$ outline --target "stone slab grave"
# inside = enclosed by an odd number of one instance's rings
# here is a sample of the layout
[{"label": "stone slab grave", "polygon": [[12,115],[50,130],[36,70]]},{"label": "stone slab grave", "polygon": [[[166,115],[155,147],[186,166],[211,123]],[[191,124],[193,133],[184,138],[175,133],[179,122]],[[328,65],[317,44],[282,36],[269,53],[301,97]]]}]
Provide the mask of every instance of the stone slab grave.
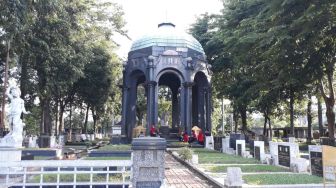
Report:
[{"label": "stone slab grave", "polygon": [[236,140],[245,140],[245,138],[243,134],[237,133],[233,133],[231,134],[230,135],[230,148],[234,148],[232,149],[236,150]]},{"label": "stone slab grave", "polygon": [[236,140],[236,155],[243,156],[245,151],[245,140]]},{"label": "stone slab grave", "polygon": [[223,149],[222,144],[222,139],[225,137],[220,136],[216,136],[212,139],[214,139],[214,150],[221,151],[222,151],[222,147]]},{"label": "stone slab grave", "polygon": [[139,138],[134,138],[132,142],[132,151],[133,149],[132,157],[133,167],[132,165],[133,172],[132,183],[133,187],[142,188],[159,188],[164,185],[165,157],[166,141],[164,138],[152,137],[143,137]]},{"label": "stone slab grave", "polygon": [[278,159],[278,142],[274,142],[270,141],[269,144],[270,155],[269,158],[267,156],[267,164],[276,165],[278,165],[279,164]]},{"label": "stone slab grave", "polygon": [[330,180],[334,181],[336,187],[336,151],[336,147],[323,145],[322,148],[322,160],[324,175],[324,179]]},{"label": "stone slab grave", "polygon": [[254,141],[254,158],[260,161],[264,162],[266,157],[265,155],[264,142],[265,141]]},{"label": "stone slab grave", "polygon": [[318,145],[309,145],[309,152],[310,170],[310,174],[318,176],[323,177],[323,171],[322,154],[322,146]]},{"label": "stone slab grave", "polygon": [[277,146],[278,152],[278,165],[288,167],[290,167],[292,162],[296,161],[297,158],[299,158],[299,147],[297,143],[282,142],[278,142]]},{"label": "stone slab grave", "polygon": [[206,136],[205,139],[205,148],[209,149],[214,150],[214,143],[213,136]]},{"label": "stone slab grave", "polygon": [[235,155],[235,152],[233,148],[230,148],[230,137],[224,137],[226,138],[222,138],[222,149],[223,147],[222,152],[224,153],[233,155],[234,153]]}]

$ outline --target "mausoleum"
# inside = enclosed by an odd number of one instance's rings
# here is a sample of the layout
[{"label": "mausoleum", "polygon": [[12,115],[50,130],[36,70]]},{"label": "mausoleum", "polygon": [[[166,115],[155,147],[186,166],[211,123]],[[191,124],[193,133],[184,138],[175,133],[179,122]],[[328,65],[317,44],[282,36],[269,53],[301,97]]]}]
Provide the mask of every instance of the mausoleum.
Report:
[{"label": "mausoleum", "polygon": [[124,65],[123,75],[122,118],[122,134],[125,134],[128,138],[132,138],[132,131],[137,123],[136,115],[137,99],[137,88],[142,85],[145,89],[145,95],[147,103],[146,118],[146,123],[145,127],[148,131],[151,125],[158,126],[158,91],[160,86],[165,86],[169,88],[172,94],[171,98],[172,106],[170,130],[182,129],[190,135],[192,126],[196,125],[204,131],[211,130],[211,91],[210,84],[211,74],[210,65],[207,63],[204,51],[200,43],[193,37],[183,32],[179,32],[172,23],[162,23],[158,25],[157,30],[134,41],[128,55],[127,61]]}]

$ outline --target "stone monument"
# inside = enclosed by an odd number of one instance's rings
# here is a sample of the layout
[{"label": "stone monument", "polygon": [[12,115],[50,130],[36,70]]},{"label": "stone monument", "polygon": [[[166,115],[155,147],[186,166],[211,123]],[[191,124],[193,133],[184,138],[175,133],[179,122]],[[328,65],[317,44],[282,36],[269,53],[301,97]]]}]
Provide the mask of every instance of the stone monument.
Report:
[{"label": "stone monument", "polygon": [[132,167],[133,171],[132,183],[133,187],[142,188],[159,188],[163,185],[164,181],[164,172],[165,168],[164,164],[165,162],[164,158],[166,146],[166,140],[162,138],[156,137],[143,137],[139,138],[134,138],[132,144],[132,151],[133,149],[132,158],[133,163]]}]

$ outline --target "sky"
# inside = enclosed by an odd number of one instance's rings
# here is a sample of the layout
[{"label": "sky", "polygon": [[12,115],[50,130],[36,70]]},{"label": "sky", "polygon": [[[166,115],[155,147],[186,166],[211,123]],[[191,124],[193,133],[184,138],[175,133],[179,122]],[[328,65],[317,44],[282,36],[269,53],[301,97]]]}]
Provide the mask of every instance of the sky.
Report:
[{"label": "sky", "polygon": [[118,44],[120,44],[120,47],[117,52],[120,57],[124,60],[128,59],[127,58],[127,54],[131,47],[132,42],[138,38],[157,29],[157,24],[164,22],[171,22],[176,25],[176,29],[184,31],[187,31],[192,23],[194,23],[197,17],[198,16],[207,12],[210,13],[219,13],[222,8],[221,0],[112,0],[110,1],[115,2],[122,6],[125,14],[124,17],[127,23],[125,28],[128,30],[128,34],[132,40],[130,40],[125,37],[116,36],[115,39]]}]

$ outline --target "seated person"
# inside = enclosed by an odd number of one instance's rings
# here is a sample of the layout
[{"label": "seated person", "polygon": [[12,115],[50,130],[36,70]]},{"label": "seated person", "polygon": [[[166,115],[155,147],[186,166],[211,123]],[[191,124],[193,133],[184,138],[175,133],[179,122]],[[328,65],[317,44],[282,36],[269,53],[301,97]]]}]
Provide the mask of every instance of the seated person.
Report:
[{"label": "seated person", "polygon": [[204,145],[204,136],[201,130],[200,129],[197,139],[199,144]]},{"label": "seated person", "polygon": [[152,137],[156,137],[157,133],[156,129],[153,124],[152,127],[150,129],[150,136]]},{"label": "seated person", "polygon": [[183,135],[183,142],[188,142],[189,141],[189,137],[187,133],[185,132]]}]

